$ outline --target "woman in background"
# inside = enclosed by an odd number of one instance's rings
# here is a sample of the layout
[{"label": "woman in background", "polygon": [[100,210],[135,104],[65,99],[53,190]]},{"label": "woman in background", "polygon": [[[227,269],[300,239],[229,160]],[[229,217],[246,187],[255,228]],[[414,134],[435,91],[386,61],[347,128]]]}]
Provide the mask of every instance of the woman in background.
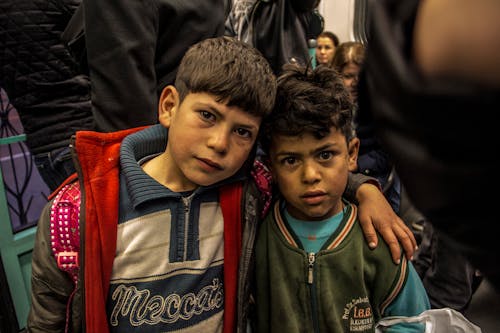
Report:
[{"label": "woman in background", "polygon": [[319,66],[320,64],[330,66],[332,65],[332,61],[334,57],[335,51],[339,44],[339,40],[337,36],[332,32],[328,31],[324,31],[317,36],[316,56],[316,62]]}]

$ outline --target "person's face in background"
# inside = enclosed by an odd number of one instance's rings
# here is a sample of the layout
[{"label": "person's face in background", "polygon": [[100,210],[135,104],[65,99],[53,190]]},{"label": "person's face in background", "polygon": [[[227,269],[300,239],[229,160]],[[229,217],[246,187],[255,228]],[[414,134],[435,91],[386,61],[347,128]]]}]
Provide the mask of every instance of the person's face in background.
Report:
[{"label": "person's face in background", "polygon": [[344,84],[346,87],[353,103],[357,103],[358,93],[358,77],[359,79],[360,66],[352,62],[348,62],[342,69],[341,73]]},{"label": "person's face in background", "polygon": [[335,46],[333,42],[330,38],[326,37],[319,37],[317,40],[316,55],[317,63],[319,64],[330,65],[332,61],[335,51]]}]

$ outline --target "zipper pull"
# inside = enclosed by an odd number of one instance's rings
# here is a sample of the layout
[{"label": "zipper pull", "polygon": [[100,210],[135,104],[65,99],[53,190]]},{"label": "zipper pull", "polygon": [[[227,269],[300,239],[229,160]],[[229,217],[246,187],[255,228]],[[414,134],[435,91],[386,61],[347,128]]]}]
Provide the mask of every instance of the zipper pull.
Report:
[{"label": "zipper pull", "polygon": [[308,268],[308,283],[311,284],[313,283],[313,268],[315,261],[315,253],[312,252],[308,254],[308,263],[309,261]]},{"label": "zipper pull", "polygon": [[182,197],[182,199],[184,207],[184,213],[187,214],[189,210],[190,200],[188,198]]}]

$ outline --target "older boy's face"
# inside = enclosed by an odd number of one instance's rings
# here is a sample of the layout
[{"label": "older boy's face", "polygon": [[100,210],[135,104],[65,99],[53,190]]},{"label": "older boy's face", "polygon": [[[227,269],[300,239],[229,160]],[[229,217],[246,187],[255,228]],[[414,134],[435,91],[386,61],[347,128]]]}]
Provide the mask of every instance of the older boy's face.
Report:
[{"label": "older boy's face", "polygon": [[[169,129],[168,141],[166,154],[167,168],[170,180],[168,181],[169,187],[176,191],[191,190],[201,185],[207,186],[225,179],[235,174],[242,166],[249,155],[255,142],[261,121],[260,117],[253,116],[245,112],[240,107],[229,107],[222,103],[217,102],[215,97],[206,93],[189,93],[181,104],[166,105],[167,111],[164,113],[160,112],[160,122]],[[174,88],[170,97],[175,100],[177,93]],[[160,101],[165,103],[165,98]]]},{"label": "older boy's face", "polygon": [[322,220],[330,217],[342,210],[341,198],[347,184],[348,172],[355,170],[359,143],[358,139],[353,139],[348,147],[344,136],[333,128],[329,135],[319,140],[307,133],[300,137],[290,136],[274,135],[271,146],[270,153],[273,175],[278,184],[280,191],[287,202],[287,209],[293,217],[303,220]]}]

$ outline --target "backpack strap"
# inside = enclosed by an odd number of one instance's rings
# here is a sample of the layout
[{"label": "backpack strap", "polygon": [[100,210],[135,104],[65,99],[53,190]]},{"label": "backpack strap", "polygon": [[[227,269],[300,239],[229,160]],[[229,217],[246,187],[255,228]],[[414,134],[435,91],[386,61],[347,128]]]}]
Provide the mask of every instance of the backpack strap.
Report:
[{"label": "backpack strap", "polygon": [[[227,333],[234,332],[237,325],[237,304],[238,274],[240,259],[242,248],[242,211],[243,185],[241,181],[220,187],[220,203],[224,221],[224,320],[223,333]],[[260,192],[264,205],[260,217],[265,216],[271,203],[272,193],[272,186],[271,173],[265,164],[257,160],[254,163],[251,174]]]},{"label": "backpack strap", "polygon": [[76,181],[64,186],[55,197],[50,210],[50,217],[51,221],[50,225],[51,243],[52,251],[57,263],[58,267],[69,274],[76,286],[78,277],[80,240],[79,224],[80,210],[80,200],[81,202],[79,183]]},{"label": "backpack strap", "polygon": [[263,206],[261,214],[261,218],[265,217],[270,207],[272,200],[272,175],[269,169],[265,163],[257,159],[254,162],[251,174],[257,186],[261,193],[261,199],[263,202]]},{"label": "backpack strap", "polygon": [[237,313],[236,305],[238,278],[238,270],[241,251],[242,233],[241,225],[242,221],[241,209],[242,203],[242,183],[238,182],[221,187],[219,194],[221,208],[224,220],[224,316],[223,333],[235,332]]}]

